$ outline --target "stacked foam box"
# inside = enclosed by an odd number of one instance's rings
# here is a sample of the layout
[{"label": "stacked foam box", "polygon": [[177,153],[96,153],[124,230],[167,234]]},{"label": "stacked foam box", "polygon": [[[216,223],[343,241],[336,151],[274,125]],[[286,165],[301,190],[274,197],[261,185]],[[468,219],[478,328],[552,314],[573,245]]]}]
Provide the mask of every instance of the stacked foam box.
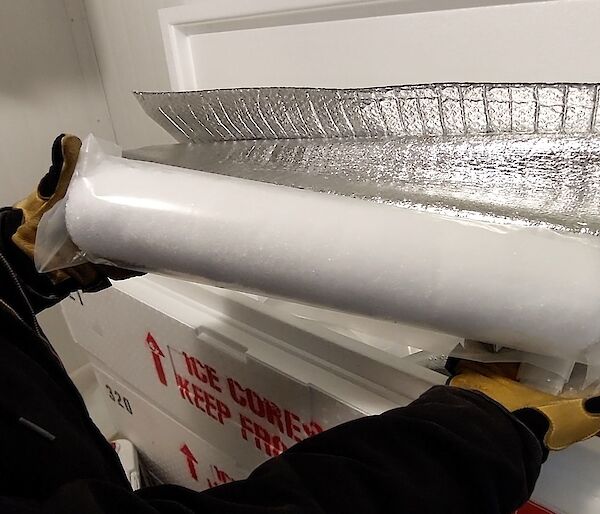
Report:
[{"label": "stacked foam box", "polygon": [[[433,384],[444,382],[445,377],[418,364],[419,354],[401,353],[393,355],[305,317],[294,316],[247,295],[161,278],[148,276],[123,282],[104,292],[84,297],[84,304],[65,302],[64,311],[75,339],[89,352],[111,413],[122,437],[129,438],[140,450],[152,473],[163,481],[185,485],[200,490],[246,476],[258,464],[308,436],[357,417],[378,413],[408,402]],[[555,456],[545,468],[534,498],[558,512],[584,514],[600,510],[600,487],[594,483],[600,467],[595,462],[600,449],[594,440]]]}]

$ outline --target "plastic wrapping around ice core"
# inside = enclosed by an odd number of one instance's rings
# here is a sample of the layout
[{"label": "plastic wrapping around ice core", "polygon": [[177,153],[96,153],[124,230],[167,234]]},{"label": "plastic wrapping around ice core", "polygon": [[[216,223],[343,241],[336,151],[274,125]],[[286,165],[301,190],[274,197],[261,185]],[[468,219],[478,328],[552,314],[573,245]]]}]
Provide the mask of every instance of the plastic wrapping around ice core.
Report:
[{"label": "plastic wrapping around ice core", "polygon": [[107,262],[135,269],[156,271],[385,319],[404,322],[476,340],[501,344],[528,351],[587,361],[592,356],[600,336],[600,243],[595,236],[560,233],[546,228],[507,226],[445,218],[437,215],[350,198],[156,164],[136,162],[112,156],[87,160],[91,165],[72,182],[66,206],[66,225],[73,241],[91,261]]}]

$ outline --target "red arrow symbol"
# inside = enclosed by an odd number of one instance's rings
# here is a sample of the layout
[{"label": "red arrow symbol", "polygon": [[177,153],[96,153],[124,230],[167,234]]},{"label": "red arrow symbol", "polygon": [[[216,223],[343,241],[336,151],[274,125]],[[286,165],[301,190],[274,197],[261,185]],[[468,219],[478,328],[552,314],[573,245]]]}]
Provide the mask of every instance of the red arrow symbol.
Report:
[{"label": "red arrow symbol", "polygon": [[159,380],[163,385],[167,385],[167,381],[163,365],[162,360],[165,356],[154,337],[148,331],[146,338],[146,342],[153,355],[154,364]]},{"label": "red arrow symbol", "polygon": [[183,444],[180,450],[186,458],[189,471],[192,478],[196,481],[198,481],[198,477],[197,473],[196,466],[198,462],[193,454],[187,444]]}]

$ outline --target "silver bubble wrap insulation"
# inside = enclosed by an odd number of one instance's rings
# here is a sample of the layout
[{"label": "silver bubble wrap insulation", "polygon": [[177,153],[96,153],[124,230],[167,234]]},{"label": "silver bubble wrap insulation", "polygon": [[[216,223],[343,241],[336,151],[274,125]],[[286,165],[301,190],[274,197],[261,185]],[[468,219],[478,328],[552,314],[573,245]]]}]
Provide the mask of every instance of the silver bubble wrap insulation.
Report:
[{"label": "silver bubble wrap insulation", "polygon": [[600,131],[600,122],[597,118],[598,84],[433,84],[429,85],[355,89],[268,88],[215,90],[173,93],[135,93],[145,112],[180,142],[200,142],[251,139],[382,137],[424,136],[464,136],[478,134],[570,134],[595,133]]},{"label": "silver bubble wrap insulation", "polygon": [[169,93],[135,93],[147,114],[183,144],[143,149],[127,154],[132,158],[153,161],[266,182],[357,197],[460,218],[523,225],[538,225],[555,229],[594,234],[600,233],[600,122],[597,116],[598,84],[437,84],[348,90],[293,88],[240,89]]}]

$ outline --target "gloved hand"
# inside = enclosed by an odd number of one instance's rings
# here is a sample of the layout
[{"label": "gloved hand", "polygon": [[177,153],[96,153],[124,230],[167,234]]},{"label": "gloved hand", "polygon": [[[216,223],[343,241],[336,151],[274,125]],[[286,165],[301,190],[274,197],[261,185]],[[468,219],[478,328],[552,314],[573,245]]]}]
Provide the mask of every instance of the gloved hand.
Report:
[{"label": "gloved hand", "polygon": [[455,376],[448,382],[452,386],[482,392],[512,412],[535,432],[548,450],[561,450],[576,442],[584,440],[600,433],[600,396],[593,396],[588,398],[556,396],[535,390],[516,381],[516,367],[512,365],[484,364],[464,360],[460,360],[453,365]]},{"label": "gloved hand", "polygon": [[[43,177],[38,186],[29,196],[17,203],[14,207],[22,211],[22,222],[12,237],[12,242],[33,262],[35,250],[35,242],[39,223],[43,215],[65,196],[71,179],[73,175],[82,143],[76,136],[62,134],[55,139],[52,148],[52,163],[47,174]],[[54,284],[62,284],[70,278],[75,282],[75,287],[88,291],[93,291],[101,289],[109,285],[107,277],[119,280],[140,274],[113,267],[87,263],[46,273]]]}]

